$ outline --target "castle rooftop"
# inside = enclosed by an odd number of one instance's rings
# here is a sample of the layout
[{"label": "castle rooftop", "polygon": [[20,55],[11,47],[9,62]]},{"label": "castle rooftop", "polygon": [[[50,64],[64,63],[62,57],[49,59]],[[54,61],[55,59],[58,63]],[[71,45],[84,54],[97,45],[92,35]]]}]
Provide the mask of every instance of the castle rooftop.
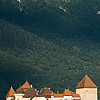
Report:
[{"label": "castle rooftop", "polygon": [[80,81],[80,82],[76,87],[76,89],[81,88],[97,88],[97,87],[87,75]]}]

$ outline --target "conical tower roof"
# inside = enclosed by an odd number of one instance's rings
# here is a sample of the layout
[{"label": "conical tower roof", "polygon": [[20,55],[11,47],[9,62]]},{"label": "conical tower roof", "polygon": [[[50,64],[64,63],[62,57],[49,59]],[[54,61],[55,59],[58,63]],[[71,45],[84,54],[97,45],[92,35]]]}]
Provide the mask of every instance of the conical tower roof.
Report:
[{"label": "conical tower roof", "polygon": [[97,88],[97,87],[87,75],[80,81],[80,83],[75,87],[78,88]]},{"label": "conical tower roof", "polygon": [[13,88],[11,87],[9,91],[6,96],[7,97],[14,97],[15,92]]},{"label": "conical tower roof", "polygon": [[22,89],[26,89],[31,88],[31,86],[28,82],[27,80],[21,87]]}]

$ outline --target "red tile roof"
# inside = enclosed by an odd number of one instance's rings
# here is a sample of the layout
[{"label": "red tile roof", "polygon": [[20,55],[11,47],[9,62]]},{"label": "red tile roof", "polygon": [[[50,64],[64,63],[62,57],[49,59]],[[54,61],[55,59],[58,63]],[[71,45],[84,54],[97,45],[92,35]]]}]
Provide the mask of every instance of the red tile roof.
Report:
[{"label": "red tile roof", "polygon": [[76,97],[80,97],[80,95],[78,94],[73,94],[68,90],[70,89],[64,89],[66,90],[62,93],[64,94],[59,94],[59,92],[56,93],[58,94],[52,93],[52,96],[56,97],[60,97],[69,96]]},{"label": "red tile roof", "polygon": [[9,91],[6,96],[7,97],[14,97],[15,92],[13,88],[11,87]]},{"label": "red tile roof", "polygon": [[26,89],[31,88],[31,85],[26,81],[21,87],[22,89]]},{"label": "red tile roof", "polygon": [[54,97],[63,97],[63,94],[53,94]]},{"label": "red tile roof", "polygon": [[51,98],[51,96],[53,93],[54,92],[49,89],[51,88],[46,88],[45,86],[45,88],[40,90],[38,97],[42,97]]},{"label": "red tile roof", "polygon": [[55,93],[53,94],[51,94],[55,97],[61,97],[68,96],[72,96],[71,91],[70,93],[69,89],[64,89],[66,90],[62,93],[64,94],[59,94],[58,90],[56,95]]},{"label": "red tile roof", "polygon": [[76,87],[77,88],[97,88],[97,86],[92,82],[90,78],[86,75],[80,82]]},{"label": "red tile roof", "polygon": [[80,95],[78,94],[72,94],[73,97],[80,97]]},{"label": "red tile roof", "polygon": [[63,94],[60,94],[58,90],[56,95],[54,92],[53,96],[56,97],[63,97]]},{"label": "red tile roof", "polygon": [[73,94],[68,90],[70,89],[65,89],[65,91],[63,93],[64,96],[71,96]]}]

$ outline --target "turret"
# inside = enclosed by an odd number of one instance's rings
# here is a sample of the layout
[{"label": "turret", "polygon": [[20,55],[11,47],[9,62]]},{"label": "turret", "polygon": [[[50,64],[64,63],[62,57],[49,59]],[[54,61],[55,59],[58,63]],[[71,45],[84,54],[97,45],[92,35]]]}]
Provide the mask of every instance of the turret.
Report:
[{"label": "turret", "polygon": [[15,92],[13,88],[12,86],[6,96],[6,100],[14,100],[14,96]]},{"label": "turret", "polygon": [[81,100],[97,100],[97,87],[87,75],[86,75],[80,82],[76,87],[76,94],[79,94],[81,98]]}]

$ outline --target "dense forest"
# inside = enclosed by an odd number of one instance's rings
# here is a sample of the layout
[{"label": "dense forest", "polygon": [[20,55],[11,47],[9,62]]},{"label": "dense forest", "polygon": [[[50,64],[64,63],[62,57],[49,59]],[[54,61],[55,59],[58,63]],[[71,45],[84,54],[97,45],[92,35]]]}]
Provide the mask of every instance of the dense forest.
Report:
[{"label": "dense forest", "polygon": [[55,93],[58,89],[62,93],[65,88],[69,88],[71,91],[75,92],[75,88],[81,79],[87,74],[93,81],[97,85],[98,89],[98,99],[100,94],[100,60],[100,28],[100,0],[43,0],[0,0],[0,81],[0,100],[4,100],[7,93],[11,86],[14,87],[15,90],[27,80],[35,88],[39,89],[43,87],[50,87]]}]

